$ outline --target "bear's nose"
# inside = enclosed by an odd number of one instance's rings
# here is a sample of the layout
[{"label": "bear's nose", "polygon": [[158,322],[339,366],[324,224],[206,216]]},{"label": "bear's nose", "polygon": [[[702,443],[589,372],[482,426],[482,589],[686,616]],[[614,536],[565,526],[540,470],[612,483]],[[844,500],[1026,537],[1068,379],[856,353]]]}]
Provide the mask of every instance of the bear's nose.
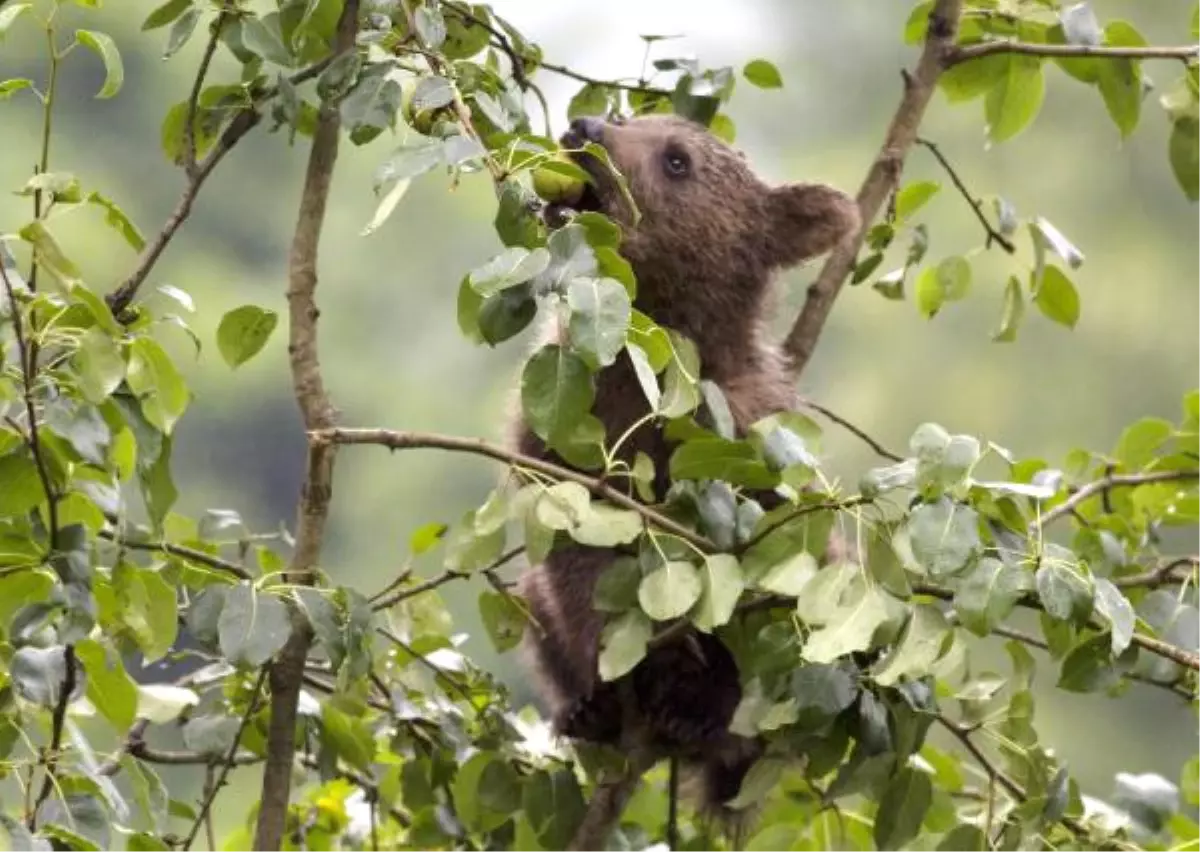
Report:
[{"label": "bear's nose", "polygon": [[571,121],[565,140],[569,147],[581,147],[588,142],[602,143],[604,124],[603,119],[592,117],[580,117]]}]

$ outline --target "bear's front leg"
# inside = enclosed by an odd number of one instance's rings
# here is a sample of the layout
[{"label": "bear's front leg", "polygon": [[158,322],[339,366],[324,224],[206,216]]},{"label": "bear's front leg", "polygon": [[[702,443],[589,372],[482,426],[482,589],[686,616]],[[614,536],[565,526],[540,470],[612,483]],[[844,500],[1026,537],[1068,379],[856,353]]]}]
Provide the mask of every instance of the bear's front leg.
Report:
[{"label": "bear's front leg", "polygon": [[722,741],[728,736],[728,727],[741,697],[741,688],[735,660],[723,643],[714,636],[696,631],[690,631],[677,640],[651,651],[631,673],[640,710],[648,722],[655,740],[665,747],[687,751],[705,748]]}]

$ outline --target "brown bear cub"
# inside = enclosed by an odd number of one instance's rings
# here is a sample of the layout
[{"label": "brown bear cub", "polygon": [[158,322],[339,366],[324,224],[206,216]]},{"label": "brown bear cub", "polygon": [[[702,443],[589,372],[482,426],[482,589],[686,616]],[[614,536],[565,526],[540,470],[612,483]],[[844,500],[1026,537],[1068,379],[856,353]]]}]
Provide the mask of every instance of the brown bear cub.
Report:
[{"label": "brown bear cub", "polygon": [[[621,254],[630,262],[639,282],[635,306],[657,322],[689,337],[698,347],[704,376],[724,391],[739,434],[760,419],[799,404],[784,354],[765,337],[769,290],[773,273],[826,251],[860,225],[856,203],[841,192],[820,184],[766,185],[754,174],[742,156],[699,125],[675,116],[653,115],[627,120],[575,119],[561,142],[573,150],[590,141],[601,145],[626,181],[641,217],[637,221],[608,170],[584,153],[576,157],[594,180],[577,207],[603,213],[622,226]],[[693,629],[652,650],[630,673],[614,682],[603,682],[596,671],[604,615],[593,610],[592,597],[598,577],[621,555],[618,550],[571,545],[552,552],[543,564],[527,568],[520,585],[536,622],[528,630],[527,647],[556,731],[570,738],[619,745],[633,724],[638,726],[660,756],[674,756],[700,769],[705,804],[716,807],[734,797],[762,746],[727,730],[742,693],[738,670],[731,654],[717,637]],[[609,443],[617,440],[649,409],[626,353],[617,362],[597,375],[594,414],[604,423]],[[623,443],[620,456],[631,463],[638,451],[647,453],[655,464],[657,499],[664,499],[671,446],[657,424],[645,424]],[[565,464],[520,422],[517,442],[522,453]],[[758,495],[769,509],[771,495]]]}]

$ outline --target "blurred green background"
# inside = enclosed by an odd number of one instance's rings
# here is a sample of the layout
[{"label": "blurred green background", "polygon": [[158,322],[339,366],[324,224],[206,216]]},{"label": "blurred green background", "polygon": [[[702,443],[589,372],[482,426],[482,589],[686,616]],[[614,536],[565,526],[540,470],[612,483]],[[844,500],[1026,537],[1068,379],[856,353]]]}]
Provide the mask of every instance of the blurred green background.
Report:
[{"label": "blurred green background", "polygon": [[[1123,427],[1143,414],[1179,419],[1181,394],[1197,384],[1197,217],[1173,179],[1166,160],[1168,124],[1156,97],[1179,76],[1177,64],[1149,62],[1145,70],[1160,86],[1147,97],[1138,131],[1123,143],[1097,95],[1048,65],[1046,104],[1033,126],[1014,140],[988,148],[980,101],[954,108],[935,96],[921,132],[941,145],[975,194],[1003,194],[1022,215],[1045,215],[1084,251],[1088,261],[1072,276],[1084,301],[1080,325],[1071,332],[1030,312],[1015,344],[992,344],[1006,278],[1032,259],[1024,232],[1016,260],[994,250],[975,262],[972,295],[927,323],[911,304],[886,301],[868,288],[847,289],[834,312],[801,390],[897,449],[928,419],[1053,462],[1073,447],[1110,449]],[[343,144],[321,255],[322,356],[326,383],[347,425],[432,430],[499,440],[525,344],[513,341],[492,352],[462,338],[454,318],[458,279],[500,248],[491,228],[493,198],[486,176],[471,176],[454,191],[439,173],[418,179],[386,225],[367,239],[358,235],[375,210],[370,177],[396,140],[385,135],[364,149]],[[853,192],[863,177],[901,92],[900,70],[916,56],[900,39],[910,2],[611,0],[605,4],[503,0],[492,5],[557,61],[600,78],[638,75],[645,33],[685,35],[658,45],[656,55],[695,54],[709,67],[766,57],[780,66],[785,88],[764,93],[740,81],[729,111],[738,128],[737,144],[768,180],[825,180]],[[258,358],[232,373],[216,353],[215,328],[224,311],[251,302],[285,314],[286,256],[308,145],[257,130],[220,166],[145,289],[170,283],[191,293],[198,307],[191,322],[205,344],[198,359],[182,332],[163,332],[195,392],[178,433],[173,465],[183,511],[197,515],[209,507],[237,509],[258,532],[292,523],[305,446],[289,382],[283,326]],[[68,170],[117,201],[148,234],[154,232],[176,202],[184,180],[160,152],[159,129],[168,106],[186,97],[201,47],[200,36],[167,63],[160,58],[167,32],[139,33],[140,22],[157,3],[119,1],[97,12],[70,9],[65,24],[108,31],[122,48],[127,80],[116,100],[94,100],[103,72],[95,56],[80,50],[65,63],[53,135],[52,170]],[[332,520],[322,565],[337,580],[373,592],[399,569],[410,531],[431,520],[452,523],[495,486],[499,470],[488,462],[433,452],[388,453],[368,447],[345,449],[338,459]],[[1045,740],[1067,759],[1087,792],[1106,795],[1114,771],[1157,771],[1174,780],[1196,746],[1194,714],[1166,693],[1137,685],[1120,700],[1057,693],[1052,666],[1043,663],[1039,723]],[[54,229],[93,287],[107,291],[129,273],[135,257],[94,212],[81,212]],[[941,179],[944,190],[926,210],[932,261],[981,245],[982,231],[926,151],[916,150],[905,177]],[[0,187],[19,189],[36,159],[41,108],[23,92],[0,106]],[[1093,2],[1099,18],[1128,17],[1153,42],[1176,44],[1186,37],[1191,2]],[[474,600],[480,589],[461,585],[445,594],[480,661],[529,697],[514,654],[496,657],[480,633]],[[24,19],[0,46],[0,77],[45,77],[44,42]],[[875,461],[859,442],[833,428],[825,439],[830,470],[852,482]],[[541,73],[556,134],[565,128],[565,104],[579,84]],[[787,326],[817,265],[784,275],[780,328]],[[0,195],[0,229],[13,232],[31,216],[28,198]],[[232,79],[231,66],[217,62],[208,82]],[[438,571],[436,552],[418,567]]]}]

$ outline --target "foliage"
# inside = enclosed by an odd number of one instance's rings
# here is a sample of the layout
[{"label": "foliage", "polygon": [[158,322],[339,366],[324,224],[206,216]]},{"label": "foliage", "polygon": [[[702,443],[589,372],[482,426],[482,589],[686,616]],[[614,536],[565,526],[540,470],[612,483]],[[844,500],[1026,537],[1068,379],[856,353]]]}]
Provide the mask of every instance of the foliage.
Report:
[{"label": "foliage", "polygon": [[[620,229],[594,212],[548,233],[531,180],[539,167],[578,177],[528,111],[539,73],[565,73],[486,4],[377,1],[363,4],[353,50],[336,49],[345,2],[281,0],[267,13],[242,4],[168,0],[143,23],[169,57],[194,37],[208,40],[194,90],[163,110],[162,149],[188,176],[181,210],[148,241],[118,203],[51,163],[56,73],[81,45],[104,65],[97,98],[119,97],[124,78],[119,46],[105,33],[61,26],[68,0],[0,3],[0,36],[43,32],[50,52],[47,80],[0,80],[0,97],[35,97],[45,105],[41,163],[19,193],[31,199],[32,217],[0,232],[0,773],[25,789],[0,815],[13,848],[171,848],[193,844],[231,766],[263,762],[279,695],[267,696],[267,674],[300,624],[314,637],[299,707],[295,772],[304,779],[286,812],[286,848],[565,848],[613,756],[552,740],[535,712],[513,707],[504,687],[466,658],[437,588],[479,578],[481,621],[499,652],[515,648],[528,613],[503,570],[522,553],[534,561],[561,543],[631,547],[600,584],[595,604],[609,615],[599,666],[606,680],[628,673],[662,634],[686,623],[721,637],[737,657],[745,692],[730,727],[769,743],[733,805],[759,807],[747,848],[1194,848],[1198,829],[1178,799],[1197,805],[1197,757],[1179,785],[1156,776],[1118,775],[1110,802],[1084,795],[1034,724],[1034,665],[1054,670],[1059,689],[1105,697],[1142,680],[1197,701],[1196,557],[1172,550],[1168,531],[1197,527],[1200,392],[1187,391],[1177,420],[1139,419],[1111,450],[1075,450],[1059,463],[1015,456],[993,442],[926,423],[914,431],[906,454],[864,473],[853,491],[823,476],[818,423],[796,412],[776,415],[735,436],[719,389],[703,380],[695,346],[637,310],[635,276],[620,254]],[[182,516],[171,470],[172,435],[193,396],[158,336],[166,325],[190,330],[191,297],[165,284],[154,304],[137,299],[207,176],[261,118],[288,145],[308,138],[332,110],[355,146],[401,140],[380,162],[367,233],[382,226],[415,178],[489,176],[496,186],[495,230],[504,250],[460,281],[457,322],[467,338],[495,348],[543,315],[558,319],[567,336],[530,356],[521,379],[521,406],[534,431],[576,469],[556,468],[471,440],[366,430],[310,432],[312,455],[340,442],[467,450],[506,464],[510,481],[452,526],[432,521],[411,536],[410,557],[441,548],[445,572],[421,581],[407,569],[371,595],[299,572],[291,534],[250,531],[234,509]],[[981,101],[989,140],[997,145],[1028,129],[1042,107],[1047,74],[1095,89],[1123,139],[1145,119],[1170,122],[1168,167],[1188,198],[1197,199],[1197,51],[1151,48],[1129,21],[1098,21],[1088,4],[966,2],[938,87],[951,104]],[[1014,256],[995,341],[1016,341],[1027,303],[1066,330],[1078,322],[1082,301],[1069,275],[1085,256],[1052,222],[970,194],[936,144],[922,139],[983,226],[984,246],[934,259],[920,211],[952,202],[932,180],[896,185],[887,214],[868,228],[851,280],[914,305],[929,320],[972,293],[972,259],[994,245]],[[678,112],[732,141],[737,130],[725,110],[740,74],[662,52],[663,37],[643,36],[651,63],[634,83],[583,79],[568,115]],[[630,357],[654,421],[675,441],[668,502],[645,505],[656,472],[648,457],[622,462],[594,415],[596,373]],[[665,767],[657,767],[625,809],[612,848],[644,848],[676,831],[687,848],[724,848],[731,840],[684,811],[669,828]],[[98,214],[140,257],[116,290],[85,280],[53,235],[61,216]],[[254,357],[278,326],[275,312],[244,304],[220,320],[216,349],[231,369]],[[177,799],[158,774],[160,764],[190,764],[220,771],[197,807]],[[125,665],[191,653],[206,664],[175,685],[136,684]],[[1142,116],[1145,58],[1181,58],[1184,70],[1155,113]],[[906,43],[933,43],[947,2],[916,5],[903,34]],[[1011,671],[979,670],[969,638],[1003,641]],[[766,90],[785,85],[774,63],[754,57],[739,77]],[[859,544],[857,557],[821,567],[832,527]],[[248,849],[268,790],[225,847]],[[217,83],[206,79],[215,52],[236,60],[241,73]],[[315,308],[294,291],[291,332],[315,322]],[[179,724],[185,750],[154,746],[155,734]],[[774,489],[785,503],[767,513],[746,492]],[[1011,626],[1016,611],[1037,613],[1041,637]],[[903,247],[903,265],[875,276],[895,244]],[[936,723],[962,749],[937,747],[928,735]],[[296,376],[319,384],[319,374],[296,360]],[[184,627],[198,649],[177,648]]]}]

